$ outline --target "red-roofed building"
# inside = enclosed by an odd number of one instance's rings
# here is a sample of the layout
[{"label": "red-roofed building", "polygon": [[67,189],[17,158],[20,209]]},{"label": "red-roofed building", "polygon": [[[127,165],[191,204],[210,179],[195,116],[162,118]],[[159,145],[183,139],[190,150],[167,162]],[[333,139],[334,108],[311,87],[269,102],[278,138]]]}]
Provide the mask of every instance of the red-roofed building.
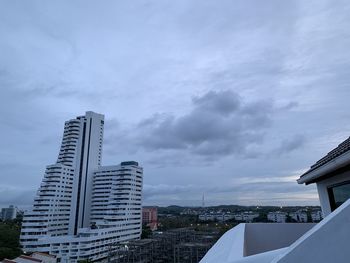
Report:
[{"label": "red-roofed building", "polygon": [[26,255],[22,255],[16,258],[11,260],[7,259],[5,259],[0,263],[55,263],[57,262],[56,257],[45,253],[36,252],[29,256]]},{"label": "red-roofed building", "polygon": [[142,219],[143,225],[145,225],[149,226],[152,231],[157,230],[158,224],[158,216],[157,207],[143,207],[142,210]]}]

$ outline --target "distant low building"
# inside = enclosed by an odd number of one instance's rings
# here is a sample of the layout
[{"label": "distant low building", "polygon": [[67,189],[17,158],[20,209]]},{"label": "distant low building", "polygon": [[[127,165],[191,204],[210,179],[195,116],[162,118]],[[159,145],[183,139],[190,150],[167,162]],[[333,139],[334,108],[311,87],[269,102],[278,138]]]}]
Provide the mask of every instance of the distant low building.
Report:
[{"label": "distant low building", "polygon": [[220,213],[204,213],[199,215],[198,218],[201,221],[214,221],[223,222],[234,218],[234,215],[230,214]]},{"label": "distant low building", "polygon": [[259,216],[259,214],[255,213],[253,213],[252,211],[235,214],[227,213],[208,213],[200,214],[197,218],[201,221],[214,221],[223,222],[234,219],[234,220],[239,221],[252,222],[254,218],[260,217]]},{"label": "distant low building", "polygon": [[12,205],[11,205],[7,208],[2,208],[1,211],[1,218],[3,221],[6,220],[12,220],[16,218],[17,212],[17,208]]},{"label": "distant low building", "polygon": [[275,212],[269,212],[267,215],[267,219],[270,221],[278,223],[285,223],[287,218],[287,213],[279,211]]},{"label": "distant low building", "polygon": [[319,210],[311,212],[311,217],[313,222],[318,222],[322,220],[323,218],[322,211]]},{"label": "distant low building", "polygon": [[292,219],[297,222],[301,222],[306,223],[308,221],[308,217],[306,211],[302,210],[297,210],[299,211],[293,212],[289,214]]},{"label": "distant low building", "polygon": [[157,207],[143,207],[142,210],[142,223],[150,227],[152,231],[157,230],[158,224],[158,211]]},{"label": "distant low building", "polygon": [[255,218],[259,217],[259,214],[257,213],[253,213],[252,211],[248,211],[246,212],[245,212],[237,214],[234,215],[235,220],[237,221],[252,222]]},{"label": "distant low building", "polygon": [[197,211],[194,209],[186,208],[188,209],[185,209],[179,214],[184,215],[198,215],[199,213],[199,211]]}]

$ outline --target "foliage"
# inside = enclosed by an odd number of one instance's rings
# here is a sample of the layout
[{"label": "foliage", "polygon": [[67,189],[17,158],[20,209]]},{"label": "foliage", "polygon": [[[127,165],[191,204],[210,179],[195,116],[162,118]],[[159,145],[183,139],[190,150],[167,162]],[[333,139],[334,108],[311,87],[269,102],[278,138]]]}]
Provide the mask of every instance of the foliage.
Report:
[{"label": "foliage", "polygon": [[22,251],[21,251],[19,242],[20,228],[20,221],[16,220],[14,220],[10,221],[0,222],[0,260],[2,260],[6,258],[12,259],[20,255],[21,255]]},{"label": "foliage", "polygon": [[197,223],[197,216],[185,215],[181,215],[183,216],[164,217],[158,217],[158,220],[160,224],[158,230],[166,230],[179,228],[188,227],[192,226]]},{"label": "foliage", "polygon": [[149,226],[143,226],[142,230],[141,239],[145,239],[151,237],[152,233],[152,231]]},{"label": "foliage", "polygon": [[267,213],[259,213],[259,216],[253,219],[253,222],[268,222],[267,215]]}]

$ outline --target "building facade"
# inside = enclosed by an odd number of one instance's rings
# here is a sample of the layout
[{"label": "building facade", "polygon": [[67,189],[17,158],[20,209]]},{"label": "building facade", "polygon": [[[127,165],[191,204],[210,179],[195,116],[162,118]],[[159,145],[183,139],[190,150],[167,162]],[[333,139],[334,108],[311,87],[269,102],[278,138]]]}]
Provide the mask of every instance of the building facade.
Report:
[{"label": "building facade", "polygon": [[1,218],[3,221],[8,220],[12,220],[16,218],[17,214],[17,208],[12,205],[11,205],[7,208],[2,208],[1,211]]},{"label": "building facade", "polygon": [[93,112],[86,112],[85,116],[80,116],[65,123],[62,142],[57,162],[46,167],[45,174],[36,196],[31,210],[24,214],[20,240],[23,250],[27,252],[45,252],[56,256],[58,261],[69,262],[75,262],[80,259],[96,260],[106,258],[111,251],[111,245],[117,242],[140,238],[141,232],[141,217],[143,170],[135,161],[125,162],[111,166],[101,166],[104,125],[104,116]]},{"label": "building facade", "polygon": [[158,226],[158,211],[157,207],[143,207],[142,210],[142,220],[143,224],[148,226],[153,232],[153,230],[157,230]]},{"label": "building facade", "polygon": [[245,212],[233,214],[229,213],[207,213],[199,214],[198,217],[199,221],[213,221],[224,222],[230,220],[242,221],[247,222],[252,222],[255,218],[259,217],[259,214],[255,213],[254,213],[251,211],[247,211]]},{"label": "building facade", "polygon": [[296,211],[291,213],[289,213],[290,218],[296,222],[301,222],[305,223],[308,222],[308,218],[307,211],[301,210]]},{"label": "building facade", "polygon": [[311,217],[313,222],[318,222],[322,220],[323,218],[322,211],[318,210],[314,211],[311,212]]},{"label": "building facade", "polygon": [[267,214],[267,218],[269,222],[270,221],[278,223],[285,223],[287,218],[287,216],[288,214],[284,212],[278,211],[276,212],[270,212]]}]

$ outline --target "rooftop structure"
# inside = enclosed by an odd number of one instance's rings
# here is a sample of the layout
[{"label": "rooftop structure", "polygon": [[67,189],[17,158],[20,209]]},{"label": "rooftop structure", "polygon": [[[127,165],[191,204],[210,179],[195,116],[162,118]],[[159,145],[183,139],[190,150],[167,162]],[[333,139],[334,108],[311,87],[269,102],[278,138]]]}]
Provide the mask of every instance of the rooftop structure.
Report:
[{"label": "rooftop structure", "polygon": [[56,163],[47,166],[43,179],[33,203],[32,209],[24,214],[20,240],[23,250],[27,252],[45,252],[57,256],[57,261],[70,262],[75,262],[81,259],[98,260],[108,257],[110,243],[140,238],[141,232],[141,212],[143,169],[135,161],[122,162],[118,165],[106,166],[101,166],[104,123],[104,116],[93,112],[86,112],[85,116],[80,116],[65,123],[61,147]]},{"label": "rooftop structure", "polygon": [[56,257],[53,256],[48,254],[36,252],[29,256],[25,255],[22,255],[16,258],[11,260],[7,259],[5,259],[0,263],[55,263],[57,262]]},{"label": "rooftop structure", "polygon": [[[350,239],[350,230],[349,226],[350,210],[350,139],[347,139],[314,165],[298,179],[298,184],[305,184],[316,183],[319,195],[322,211],[325,217],[319,224],[307,223],[291,223],[271,224],[267,223],[249,224],[241,224],[225,233],[199,263],[214,263],[218,262],[225,263],[292,263],[297,262],[301,263],[314,262],[325,263],[332,262],[341,263],[349,261],[350,253],[348,246]],[[322,217],[316,211],[310,215],[316,221]]]},{"label": "rooftop structure", "polygon": [[[350,137],[344,141],[340,144],[334,149],[330,151],[327,155],[323,157],[310,167],[310,169],[304,173],[298,181],[298,182],[303,183],[303,181],[308,184],[314,182],[314,181],[309,179],[310,177],[310,173],[319,168],[326,165],[327,164],[332,162],[340,156],[350,151]],[[338,162],[337,167],[338,169],[342,167],[343,167],[343,164],[339,163]],[[348,164],[349,163],[345,162],[344,166]],[[338,161],[342,160],[338,158]],[[318,175],[321,176],[321,174]]]}]

